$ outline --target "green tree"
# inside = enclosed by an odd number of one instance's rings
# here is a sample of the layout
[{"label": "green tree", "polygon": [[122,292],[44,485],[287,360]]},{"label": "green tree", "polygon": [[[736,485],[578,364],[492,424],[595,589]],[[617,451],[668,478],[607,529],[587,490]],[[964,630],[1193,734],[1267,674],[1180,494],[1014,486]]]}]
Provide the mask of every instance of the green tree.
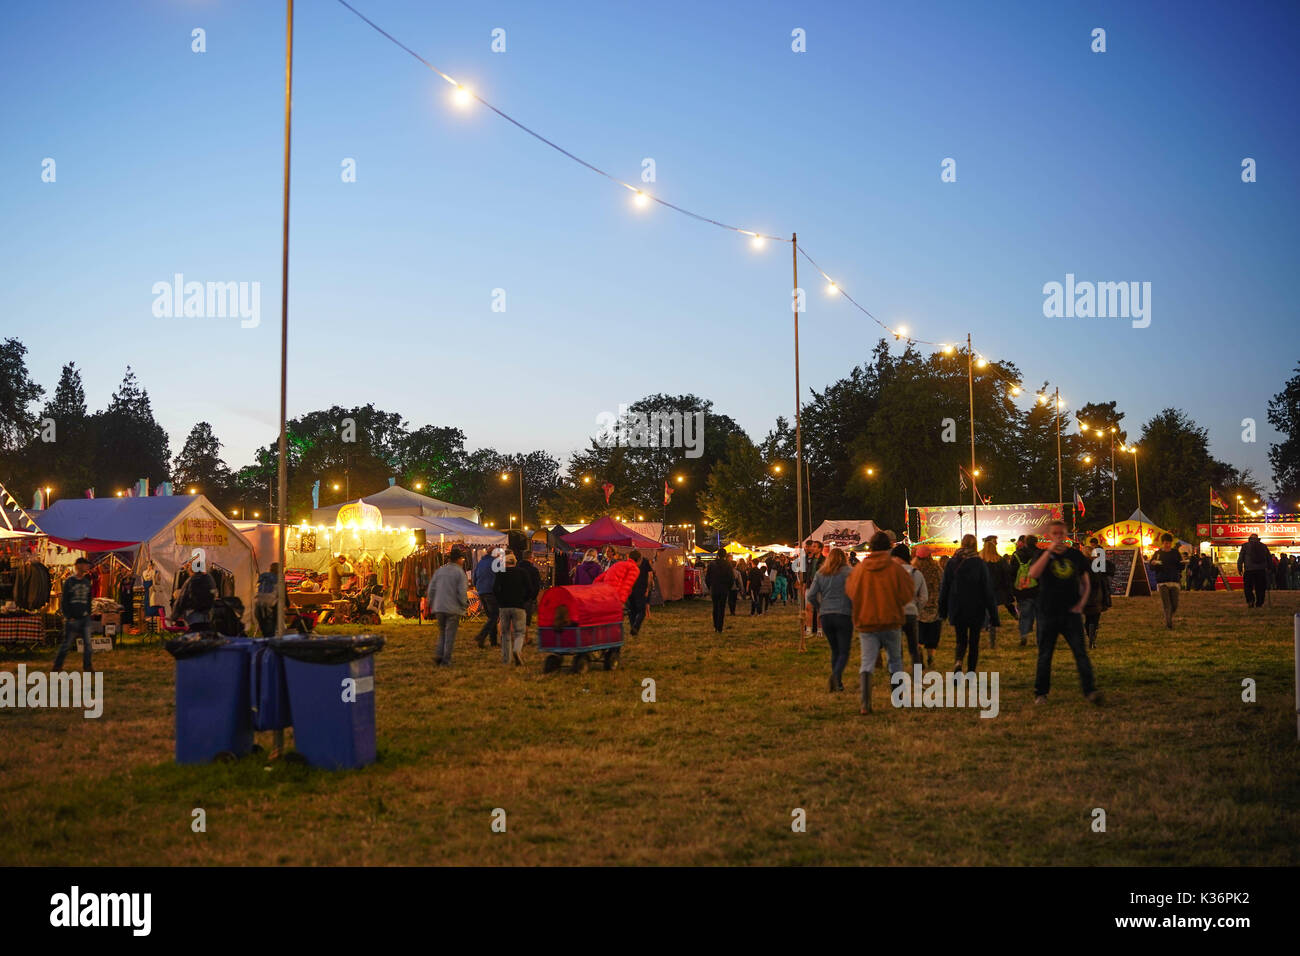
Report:
[{"label": "green tree", "polygon": [[754,545],[793,540],[795,535],[795,518],[789,480],[773,471],[773,463],[765,459],[761,449],[741,432],[728,436],[724,455],[716,464],[708,476],[705,493],[701,496],[705,516],[711,529],[715,529],[724,537]]},{"label": "green tree", "polygon": [[222,445],[213,432],[210,423],[200,421],[191,429],[182,449],[173,462],[172,475],[176,493],[186,494],[192,486],[220,507],[225,508],[230,501],[234,483],[233,475],[219,453]]},{"label": "green tree", "polygon": [[30,406],[44,395],[44,389],[32,380],[27,369],[26,358],[27,349],[18,339],[10,338],[0,343],[0,469],[8,482],[13,482],[13,493],[31,492],[44,477],[33,470],[26,454],[32,440],[36,437],[37,418],[30,412]]},{"label": "green tree", "polygon": [[28,445],[26,458],[36,483],[53,486],[54,497],[79,497],[94,484],[93,462],[89,449],[88,416],[80,373],[73,362],[63,366],[54,394],[41,410],[40,419],[54,423],[52,429],[40,428]]},{"label": "green tree", "polygon": [[140,385],[132,369],[128,366],[122,383],[113,394],[107,408],[92,416],[88,427],[94,441],[94,473],[100,497],[131,487],[140,478],[147,478],[152,486],[168,479],[171,455],[167,433],[155,419],[147,391]]},{"label": "green tree", "polygon": [[1281,441],[1270,444],[1269,457],[1273,472],[1274,494],[1274,506],[1280,513],[1294,513],[1300,510],[1300,365],[1295,375],[1285,383],[1282,390],[1270,400],[1268,408],[1268,419],[1271,425],[1284,436]]}]

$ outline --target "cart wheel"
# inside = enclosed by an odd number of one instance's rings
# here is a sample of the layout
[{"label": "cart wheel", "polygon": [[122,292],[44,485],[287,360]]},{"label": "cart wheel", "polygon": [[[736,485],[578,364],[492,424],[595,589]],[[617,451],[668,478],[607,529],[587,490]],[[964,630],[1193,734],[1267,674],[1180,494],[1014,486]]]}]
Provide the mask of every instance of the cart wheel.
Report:
[{"label": "cart wheel", "polygon": [[588,668],[589,660],[589,655],[585,653],[580,653],[575,656],[571,666],[571,672],[576,674],[585,672]]},{"label": "cart wheel", "polygon": [[560,670],[562,666],[562,659],[559,655],[551,654],[546,656],[543,662],[543,673],[548,674]]},{"label": "cart wheel", "polygon": [[615,669],[619,666],[620,648],[611,648],[604,653],[603,664],[606,671]]}]

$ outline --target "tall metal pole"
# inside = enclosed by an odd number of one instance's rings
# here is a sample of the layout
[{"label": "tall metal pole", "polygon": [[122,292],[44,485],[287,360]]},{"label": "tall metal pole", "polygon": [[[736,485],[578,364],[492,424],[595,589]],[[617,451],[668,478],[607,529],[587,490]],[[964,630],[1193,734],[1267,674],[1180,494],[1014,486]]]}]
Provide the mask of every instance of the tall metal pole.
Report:
[{"label": "tall metal pole", "polygon": [[970,334],[968,332],[968,391],[970,411],[970,442],[971,464],[970,471],[972,499],[972,512],[974,533],[977,539],[978,547],[978,528],[977,495],[975,484],[975,470],[974,416],[973,393],[973,353]]},{"label": "tall metal pole", "polygon": [[1142,515],[1140,497],[1140,481],[1136,453],[1135,449],[1130,451],[1133,457],[1135,473],[1135,485],[1137,497],[1137,503],[1139,514],[1139,550],[1145,545],[1144,534],[1144,523],[1142,519]]},{"label": "tall metal pole", "polygon": [[[277,584],[276,637],[284,636],[287,593],[285,578],[287,534],[287,347],[288,325],[291,128],[293,27],[293,0],[287,0],[285,80],[285,107],[282,238],[281,354],[280,371],[280,431],[278,445],[278,498],[279,508],[278,544],[279,572]],[[284,749],[284,731],[278,728],[274,733],[272,757],[278,756]]]},{"label": "tall metal pole", "polygon": [[284,573],[286,561],[287,525],[287,347],[288,325],[290,198],[291,116],[292,98],[293,0],[287,0],[287,24],[286,28],[284,152],[283,179],[281,333],[280,380],[280,430],[278,444],[278,517],[279,521],[278,542],[279,571],[276,631],[278,637],[284,635],[287,598]]},{"label": "tall metal pole", "polygon": [[521,528],[523,528],[524,514],[524,506],[523,481],[522,460],[518,469],[519,483],[520,517],[519,517]]},{"label": "tall metal pole", "polygon": [[1060,425],[1061,421],[1059,391],[1059,385],[1055,390],[1054,404],[1056,421],[1058,488],[1058,509],[1063,520],[1063,491]]},{"label": "tall metal pole", "polygon": [[1114,440],[1115,426],[1110,426],[1110,456],[1111,464],[1112,504],[1112,533],[1115,533],[1116,517],[1116,478],[1114,456]]},{"label": "tall metal pole", "polygon": [[799,349],[799,306],[797,268],[797,233],[792,233],[792,258],[793,272],[792,305],[794,316],[794,344],[796,403],[795,411],[796,433],[796,506],[797,546],[801,551],[801,569],[799,573],[799,615],[798,622],[801,652],[805,646],[803,622],[805,605],[805,591],[807,555],[803,538],[803,466],[801,436],[801,395]]}]

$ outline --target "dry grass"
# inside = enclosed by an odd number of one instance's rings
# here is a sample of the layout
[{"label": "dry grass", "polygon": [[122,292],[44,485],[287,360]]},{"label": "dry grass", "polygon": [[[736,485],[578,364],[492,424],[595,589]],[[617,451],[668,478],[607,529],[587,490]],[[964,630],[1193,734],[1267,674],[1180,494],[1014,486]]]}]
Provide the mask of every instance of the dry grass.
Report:
[{"label": "dry grass", "polygon": [[[1239,594],[1185,594],[1177,630],[1159,628],[1158,602],[1123,599],[1106,615],[1094,663],[1108,703],[1100,710],[1082,701],[1070,654],[1058,647],[1051,703],[1032,705],[1033,647],[1021,648],[1014,637],[982,655],[981,667],[1001,673],[1001,714],[984,720],[975,711],[893,710],[878,687],[874,717],[857,717],[856,693],[826,693],[827,650],[821,637],[800,655],[792,610],[731,619],[723,636],[710,630],[707,604],[688,601],[656,611],[616,672],[544,675],[531,648],[524,669],[506,668],[461,632],[455,669],[431,672],[432,627],[393,625],[377,666],[380,763],[361,772],[329,773],[253,756],[229,766],[181,767],[172,763],[173,660],[155,644],[103,654],[107,705],[99,721],[64,711],[0,710],[0,864],[144,864],[1295,864],[1300,861],[1300,750],[1297,746],[1292,679],[1292,621],[1300,593],[1278,592],[1274,608],[1247,614]],[[1242,678],[1258,681],[1258,703],[1241,702]],[[207,810],[207,833],[189,830],[194,807]],[[807,810],[807,833],[791,832],[791,810]],[[491,812],[506,809],[508,832],[491,832]],[[641,702],[644,677],[657,681],[657,703]],[[1095,806],[1107,811],[1107,833],[1090,830]],[[23,656],[0,650],[0,669],[12,671]],[[938,660],[948,661],[953,638],[946,628]],[[49,662],[46,650],[27,663]]]}]

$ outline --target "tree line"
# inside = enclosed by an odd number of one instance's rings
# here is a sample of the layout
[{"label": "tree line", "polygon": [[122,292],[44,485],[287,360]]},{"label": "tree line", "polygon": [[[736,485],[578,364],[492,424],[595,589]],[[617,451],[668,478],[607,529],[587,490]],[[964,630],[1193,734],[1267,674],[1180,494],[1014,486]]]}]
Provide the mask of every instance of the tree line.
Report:
[{"label": "tree line", "polygon": [[[700,396],[655,394],[628,406],[627,416],[703,415],[703,436],[695,458],[654,435],[638,437],[631,446],[596,438],[564,464],[543,450],[508,455],[491,448],[467,449],[463,431],[451,425],[412,426],[402,415],[369,405],[316,410],[288,422],[288,517],[292,522],[308,518],[316,481],[322,506],[373,494],[393,481],[438,498],[477,507],[495,525],[588,521],[602,515],[697,525],[703,536],[763,543],[795,539],[795,430],[784,416],[758,441]],[[810,398],[801,409],[805,532],[825,518],[870,518],[901,531],[905,506],[969,503],[971,477],[983,499],[993,503],[1057,502],[1057,411],[1051,399],[1026,402],[1019,394],[1020,371],[1010,362],[986,363],[969,384],[964,352],[923,354],[911,344],[895,355],[883,338],[866,361]],[[278,467],[278,434],[255,451],[252,462],[232,469],[221,456],[222,443],[208,422],[196,422],[176,455],[154,415],[147,390],[129,367],[103,409],[90,411],[76,364],[65,364],[50,397],[29,375],[23,343],[11,338],[0,345],[0,478],[25,504],[37,488],[53,484],[57,497],[79,497],[90,487],[102,498],[132,487],[138,478],[172,482],[178,495],[195,488],[232,515],[272,518]],[[1139,424],[1102,394],[1060,414],[1060,495],[1067,508],[1077,490],[1087,505],[1086,528],[1110,523],[1112,478],[1116,513],[1123,519],[1137,507],[1139,477],[1143,510],[1157,523],[1190,540],[1209,516],[1208,491],[1212,486],[1227,502],[1267,500],[1257,477],[1209,454],[1208,433],[1181,410],[1166,407]],[[1284,437],[1269,450],[1277,511],[1300,509],[1300,367],[1268,406],[1268,420]],[[976,473],[970,476],[969,430],[971,393],[975,410]],[[1132,457],[1119,447],[1137,444],[1137,477]],[[525,498],[519,520],[519,470]]]}]

